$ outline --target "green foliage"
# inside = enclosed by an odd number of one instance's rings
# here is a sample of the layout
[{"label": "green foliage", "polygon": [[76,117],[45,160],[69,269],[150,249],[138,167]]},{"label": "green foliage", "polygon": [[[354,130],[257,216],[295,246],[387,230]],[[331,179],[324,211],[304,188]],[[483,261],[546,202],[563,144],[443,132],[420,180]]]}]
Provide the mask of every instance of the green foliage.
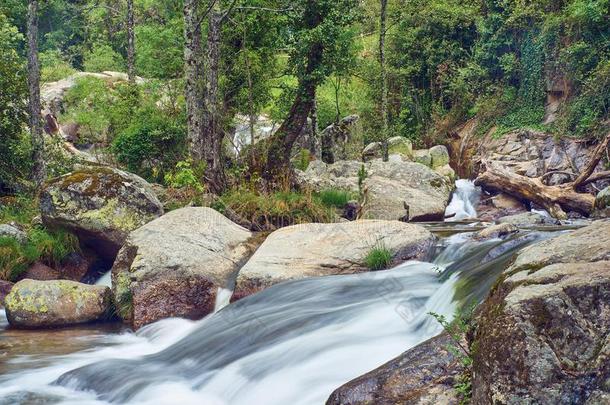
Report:
[{"label": "green foliage", "polygon": [[39,53],[41,79],[41,83],[44,83],[56,81],[63,79],[75,73],[76,71],[63,57],[59,50],[49,50],[44,52]]},{"label": "green foliage", "polygon": [[310,153],[308,149],[302,148],[299,152],[297,156],[296,161],[294,166],[298,169],[304,171],[307,169],[312,158]]},{"label": "green foliage", "polygon": [[138,75],[149,78],[177,78],[182,74],[183,68],[183,28],[181,19],[176,19],[166,24],[136,25],[136,41],[137,45],[136,60],[136,68]]},{"label": "green foliage", "polygon": [[0,279],[14,281],[35,262],[40,261],[53,267],[58,265],[68,254],[78,250],[78,241],[76,237],[71,234],[62,231],[52,232],[45,229],[34,227],[28,233],[28,240],[22,244],[15,239],[10,237],[0,237]]},{"label": "green foliage", "polygon": [[191,188],[202,193],[204,189],[199,179],[203,176],[196,176],[195,170],[192,166],[192,160],[187,160],[178,162],[174,171],[165,174],[164,179],[165,184],[174,188]]},{"label": "green foliage", "polygon": [[83,67],[85,71],[90,72],[115,71],[125,71],[125,62],[122,56],[114,50],[110,45],[104,44],[95,44],[91,50],[84,53]]},{"label": "green foliage", "polygon": [[[151,180],[160,180],[164,179],[165,174],[172,171],[184,157],[186,152],[186,130],[184,123],[171,117],[163,116],[155,109],[141,111],[134,117],[130,126],[116,136],[112,144],[111,148],[117,159],[131,171]],[[183,180],[190,169],[182,165],[183,174],[178,176]],[[175,174],[170,174],[169,179],[176,180]]]},{"label": "green foliage", "polygon": [[27,120],[27,92],[24,60],[15,50],[23,43],[23,37],[4,15],[0,13],[0,74],[0,195],[4,190],[15,188],[28,173],[29,161],[29,146],[24,131]]},{"label": "green foliage", "polygon": [[327,189],[319,192],[317,195],[321,202],[328,207],[341,208],[345,207],[349,201],[358,199],[358,194],[349,191],[333,189]]},{"label": "green foliage", "polygon": [[393,257],[392,253],[385,245],[381,244],[377,244],[376,246],[372,247],[365,257],[365,263],[368,268],[373,271],[386,269],[390,267]]},{"label": "green foliage", "polygon": [[359,193],[360,197],[363,197],[364,189],[364,182],[368,176],[368,173],[366,169],[364,164],[362,164],[357,174],[358,178],[358,185]]},{"label": "green foliage", "polygon": [[464,372],[457,378],[454,387],[460,399],[460,404],[465,405],[469,403],[472,393],[472,373],[473,355],[476,348],[475,346],[468,347],[465,343],[470,335],[471,337],[477,327],[474,321],[474,310],[477,305],[470,305],[462,311],[457,311],[452,322],[448,321],[444,315],[432,312],[428,314],[436,319],[450,337],[453,343],[447,346],[447,350],[451,352],[460,362],[464,368]]},{"label": "green foliage", "polygon": [[247,224],[254,230],[270,230],[280,227],[297,224],[314,222],[325,223],[334,220],[334,211],[325,205],[312,193],[285,192],[261,193],[245,188],[229,191],[221,196],[212,207],[221,212],[229,211],[240,219],[242,223]]}]

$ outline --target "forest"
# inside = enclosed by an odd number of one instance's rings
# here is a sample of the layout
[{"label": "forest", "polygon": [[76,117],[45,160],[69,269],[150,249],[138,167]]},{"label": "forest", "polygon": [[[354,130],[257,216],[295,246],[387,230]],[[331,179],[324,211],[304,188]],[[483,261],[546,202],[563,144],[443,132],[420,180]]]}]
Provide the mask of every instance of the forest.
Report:
[{"label": "forest", "polygon": [[207,404],[478,404],[610,404],[610,218],[610,0],[0,0],[0,404],[60,403]]}]

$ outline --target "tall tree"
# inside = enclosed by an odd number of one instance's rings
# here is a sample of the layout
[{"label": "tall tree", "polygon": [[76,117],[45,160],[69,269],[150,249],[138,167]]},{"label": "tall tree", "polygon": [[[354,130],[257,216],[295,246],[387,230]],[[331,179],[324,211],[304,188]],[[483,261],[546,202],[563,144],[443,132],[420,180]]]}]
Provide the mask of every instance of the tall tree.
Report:
[{"label": "tall tree", "polygon": [[307,0],[295,6],[295,29],[297,40],[291,56],[292,62],[295,66],[298,83],[295,97],[287,116],[280,127],[269,140],[266,165],[262,175],[272,187],[284,176],[290,175],[290,158],[293,145],[299,136],[314,105],[316,89],[333,70],[333,59],[339,48],[337,44],[342,37],[345,27],[353,21],[356,2],[352,0]]},{"label": "tall tree", "polygon": [[37,42],[38,32],[38,0],[29,0],[28,7],[28,22],[27,26],[28,48],[28,75],[30,126],[32,149],[32,157],[33,163],[32,178],[38,189],[41,187],[46,177],[46,169],[44,159],[44,139],[42,129],[40,93],[40,70],[38,58],[38,46]]},{"label": "tall tree", "polygon": [[379,46],[379,60],[380,68],[381,90],[381,106],[380,111],[382,119],[382,144],[383,160],[387,161],[389,157],[388,154],[388,133],[389,129],[388,120],[388,83],[386,63],[385,47],[387,19],[387,0],[380,0],[381,4],[380,19]]},{"label": "tall tree", "polygon": [[128,75],[130,83],[135,83],[135,40],[134,19],[133,0],[127,0],[127,30],[128,44],[127,55]]}]

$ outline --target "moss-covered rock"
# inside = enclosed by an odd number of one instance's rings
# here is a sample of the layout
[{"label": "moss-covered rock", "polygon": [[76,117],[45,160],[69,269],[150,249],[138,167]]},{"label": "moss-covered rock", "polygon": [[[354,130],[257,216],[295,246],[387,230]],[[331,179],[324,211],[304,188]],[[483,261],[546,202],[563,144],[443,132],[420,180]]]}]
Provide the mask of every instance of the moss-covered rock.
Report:
[{"label": "moss-covered rock", "polygon": [[89,322],[107,318],[111,313],[111,297],[110,288],[103,286],[94,286],[66,280],[41,281],[26,279],[15,284],[5,299],[6,312],[9,323],[15,327],[29,328],[62,326]]},{"label": "moss-covered rock", "polygon": [[447,148],[443,145],[436,145],[429,149],[429,153],[431,158],[431,165],[434,169],[449,165],[449,153]]},{"label": "moss-covered rock", "polygon": [[163,214],[163,208],[149,184],[141,178],[133,174],[109,167],[98,166],[84,168],[69,174],[51,180],[46,186],[41,196],[42,219],[46,225],[65,228],[77,234],[81,241],[89,245],[103,257],[113,258],[130,232]]},{"label": "moss-covered rock", "polygon": [[597,217],[610,217],[610,186],[600,191],[597,195],[595,200],[595,204],[594,208],[595,208],[593,215]]}]

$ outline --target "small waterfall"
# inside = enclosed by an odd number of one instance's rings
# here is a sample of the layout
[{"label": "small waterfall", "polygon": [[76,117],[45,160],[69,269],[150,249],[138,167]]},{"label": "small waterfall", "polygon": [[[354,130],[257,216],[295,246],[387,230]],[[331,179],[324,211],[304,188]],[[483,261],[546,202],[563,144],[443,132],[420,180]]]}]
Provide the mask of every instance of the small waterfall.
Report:
[{"label": "small waterfall", "polygon": [[480,198],[481,190],[479,187],[475,186],[472,180],[460,179],[456,181],[456,189],[449,204],[446,209],[445,213],[446,221],[458,221],[477,217],[476,206]]},{"label": "small waterfall", "polygon": [[231,296],[232,296],[233,291],[232,289],[222,288],[218,288],[216,298],[214,312],[217,312],[228,305],[229,305]]},{"label": "small waterfall", "polygon": [[109,287],[111,287],[111,271],[109,270],[99,279],[95,282],[95,285],[101,285]]}]

